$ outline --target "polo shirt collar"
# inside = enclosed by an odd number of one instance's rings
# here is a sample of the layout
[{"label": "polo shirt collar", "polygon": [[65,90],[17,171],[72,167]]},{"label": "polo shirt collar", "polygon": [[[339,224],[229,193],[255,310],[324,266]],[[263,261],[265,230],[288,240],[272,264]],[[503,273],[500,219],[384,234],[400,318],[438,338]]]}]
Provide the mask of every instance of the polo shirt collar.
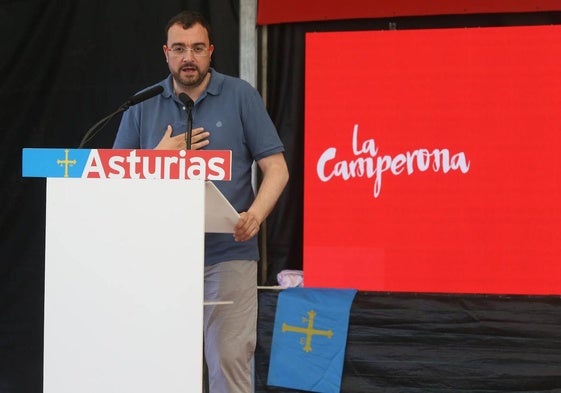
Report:
[{"label": "polo shirt collar", "polygon": [[164,88],[164,90],[162,94],[164,97],[169,98],[173,96],[173,78],[171,74],[170,74],[162,84],[162,85]]},{"label": "polo shirt collar", "polygon": [[219,95],[221,92],[224,83],[224,79],[225,79],[224,75],[216,71],[211,67],[210,69],[211,77],[209,85],[207,87],[206,91],[208,94],[215,95]]}]

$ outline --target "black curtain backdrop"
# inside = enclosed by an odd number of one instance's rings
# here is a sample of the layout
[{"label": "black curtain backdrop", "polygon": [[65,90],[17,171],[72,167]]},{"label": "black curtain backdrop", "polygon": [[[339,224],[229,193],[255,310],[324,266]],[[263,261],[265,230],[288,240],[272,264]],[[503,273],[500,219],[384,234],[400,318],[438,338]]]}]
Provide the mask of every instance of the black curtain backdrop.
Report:
[{"label": "black curtain backdrop", "polygon": [[[2,184],[0,198],[0,393],[42,392],[45,186],[44,179],[21,179],[21,148],[26,147],[76,147],[87,129],[98,120],[114,110],[128,97],[140,89],[164,78],[168,72],[161,48],[165,40],[164,25],[170,17],[184,8],[198,10],[207,16],[214,28],[215,53],[212,66],[227,74],[239,76],[238,56],[239,0],[216,0],[166,1],[0,0],[0,139],[2,148],[0,174]],[[343,392],[516,392],[561,392],[561,299],[557,297],[515,297],[403,294],[378,294],[360,293],[353,305],[343,388]],[[267,106],[287,149],[286,155],[291,175],[288,187],[268,221],[266,234],[267,284],[276,284],[276,274],[283,269],[300,269],[302,265],[302,231],[304,80],[304,34],[308,31],[388,29],[473,26],[498,26],[561,23],[560,13],[536,13],[364,20],[280,25],[268,26]],[[256,361],[256,392],[280,391],[265,385],[276,295],[264,291],[260,296],[259,339]],[[111,147],[119,118],[109,124],[87,147]],[[360,64],[360,56],[350,56],[349,71]],[[345,99],[335,92],[333,99]],[[342,55],[337,47],[333,55]]]},{"label": "black curtain backdrop", "polygon": [[[42,391],[45,192],[45,179],[21,178],[21,152],[23,147],[77,147],[85,131],[101,118],[117,109],[127,98],[141,89],[166,77],[169,73],[162,49],[166,37],[164,29],[168,19],[185,8],[202,12],[213,25],[215,50],[212,65],[222,73],[239,76],[239,0],[199,0],[179,1],[123,0],[115,1],[67,0],[0,0],[0,147],[0,178],[2,183],[0,200],[0,393],[30,393]],[[120,117],[116,117],[85,147],[98,148],[111,147]]]}]

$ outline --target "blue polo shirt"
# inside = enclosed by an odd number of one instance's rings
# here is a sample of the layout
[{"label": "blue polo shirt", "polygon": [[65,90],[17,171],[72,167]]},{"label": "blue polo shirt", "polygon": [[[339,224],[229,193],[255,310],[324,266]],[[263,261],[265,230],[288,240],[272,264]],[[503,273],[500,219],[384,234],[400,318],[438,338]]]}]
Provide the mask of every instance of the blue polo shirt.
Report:
[{"label": "blue polo shirt", "polygon": [[[208,87],[193,105],[193,128],[201,127],[210,132],[209,143],[204,149],[209,150],[232,150],[232,181],[215,181],[216,185],[238,212],[247,211],[254,198],[251,182],[251,167],[253,162],[270,155],[284,151],[284,147],[257,91],[246,81],[219,73],[211,68],[211,78]],[[157,84],[163,86],[164,91],[155,97],[129,108],[123,115],[113,147],[124,149],[153,149],[161,140],[168,125],[172,126],[174,135],[185,133],[187,123],[187,114],[182,103],[173,93],[172,75]],[[257,237],[245,242],[234,242],[232,234],[205,234],[205,264],[209,265],[236,259],[259,260]],[[161,203],[166,203],[164,197]]]}]

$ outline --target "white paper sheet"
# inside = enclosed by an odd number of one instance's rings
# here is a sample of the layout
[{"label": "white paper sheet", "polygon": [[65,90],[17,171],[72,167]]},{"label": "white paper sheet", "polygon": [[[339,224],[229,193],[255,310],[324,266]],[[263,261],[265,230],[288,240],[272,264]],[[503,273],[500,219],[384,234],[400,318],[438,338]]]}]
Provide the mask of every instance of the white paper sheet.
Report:
[{"label": "white paper sheet", "polygon": [[225,197],[211,181],[205,181],[205,232],[210,233],[233,233],[235,225],[236,225],[239,219],[239,214]]}]

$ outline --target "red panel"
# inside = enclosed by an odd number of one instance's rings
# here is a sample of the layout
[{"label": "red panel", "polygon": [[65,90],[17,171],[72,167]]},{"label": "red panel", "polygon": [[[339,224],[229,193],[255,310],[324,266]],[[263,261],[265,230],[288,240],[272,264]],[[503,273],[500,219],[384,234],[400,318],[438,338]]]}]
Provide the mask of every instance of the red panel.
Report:
[{"label": "red panel", "polygon": [[309,0],[259,0],[258,7],[257,21],[259,25],[295,22],[387,17],[406,16],[440,15],[449,14],[516,12],[529,12],[561,10],[561,3],[557,0],[482,0],[462,1],[440,0],[423,1],[415,0],[402,0],[398,2],[384,1],[354,0],[323,0],[319,1]]},{"label": "red panel", "polygon": [[561,26],[321,33],[307,34],[306,63],[306,90],[304,228],[304,265],[306,286],[347,287],[376,291],[530,294],[561,294],[561,51]]}]

